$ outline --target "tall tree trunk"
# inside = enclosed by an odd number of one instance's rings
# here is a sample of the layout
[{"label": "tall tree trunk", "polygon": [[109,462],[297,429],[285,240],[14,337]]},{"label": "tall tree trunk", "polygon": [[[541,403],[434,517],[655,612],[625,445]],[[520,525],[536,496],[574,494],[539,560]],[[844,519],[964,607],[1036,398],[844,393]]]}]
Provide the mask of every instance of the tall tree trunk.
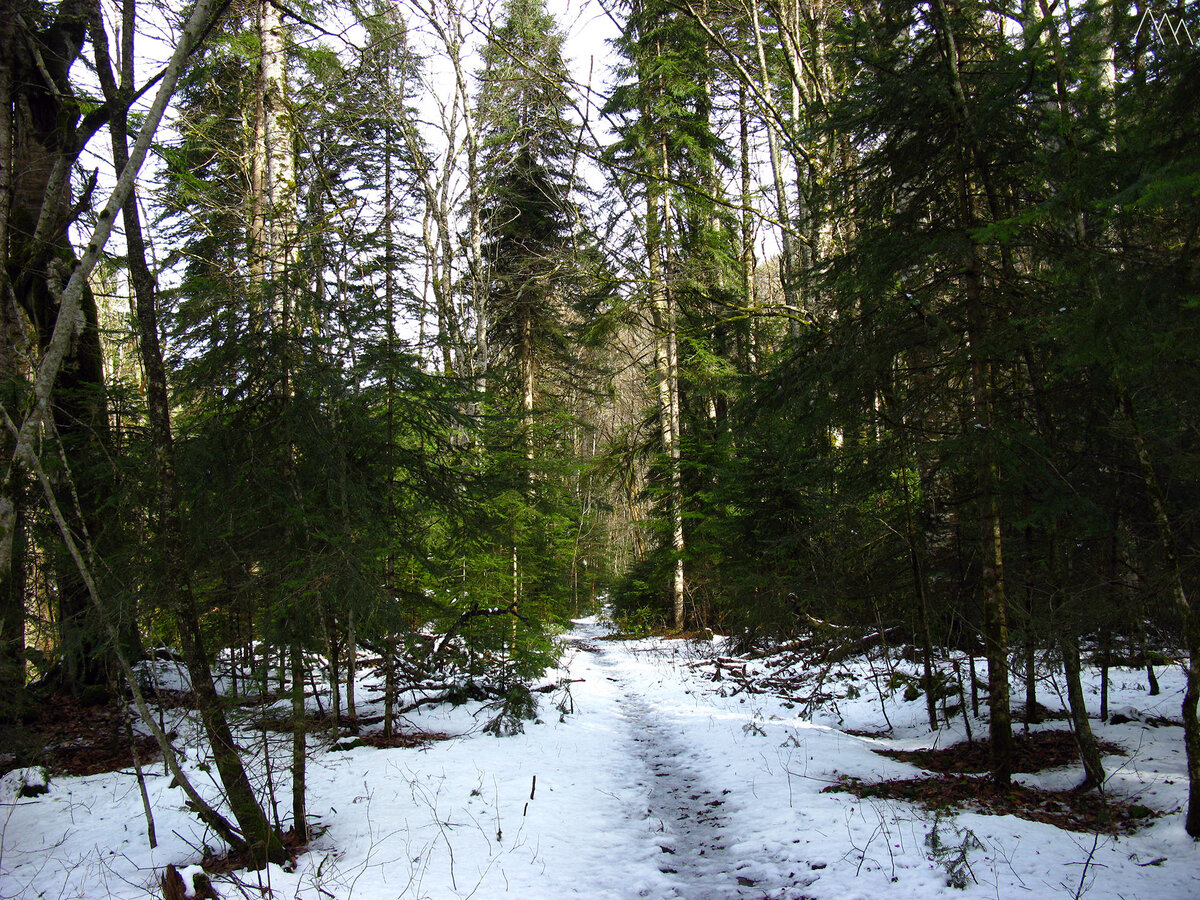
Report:
[{"label": "tall tree trunk", "polygon": [[[5,466],[0,482],[0,698],[0,720],[16,715],[23,701],[25,680],[25,555],[22,540],[24,529],[21,492],[22,476],[20,468],[12,462],[15,446],[7,428],[0,431],[0,464]],[[0,65],[0,407],[14,422],[20,419],[21,384],[27,374],[22,359],[24,345],[21,313],[9,277],[9,219],[13,204],[13,129],[12,110],[17,9],[16,0],[0,0],[0,60],[10,61]]]},{"label": "tall tree trunk", "polygon": [[682,483],[681,460],[678,442],[679,432],[677,365],[674,335],[675,324],[667,292],[662,262],[661,185],[658,172],[653,172],[648,179],[647,187],[646,246],[651,309],[654,328],[656,373],[661,442],[668,470],[669,486],[669,516],[671,524],[673,565],[671,585],[673,624],[678,631],[685,628],[684,538],[682,514]]},{"label": "tall tree trunk", "polygon": [[293,131],[286,103],[287,85],[286,60],[287,27],[284,23],[282,7],[268,0],[259,4],[259,31],[261,50],[257,99],[260,108],[262,191],[255,199],[264,221],[262,255],[276,313],[286,313],[288,282],[296,235],[296,175],[292,144]]},{"label": "tall tree trunk", "polygon": [[[395,527],[396,487],[395,442],[395,397],[396,383],[394,366],[396,337],[395,318],[395,302],[396,290],[394,270],[395,232],[395,209],[393,197],[393,150],[390,120],[385,132],[388,142],[384,149],[385,177],[385,206],[384,229],[386,270],[385,275],[386,352],[388,361],[385,383],[385,460],[387,475],[385,505],[388,527],[386,534],[387,548],[384,559],[383,584],[383,604],[386,609],[396,601],[396,556],[390,530]],[[382,663],[385,673],[385,692],[384,737],[389,739],[393,735],[394,677],[393,624],[386,622],[388,632],[383,641],[384,649]],[[428,211],[432,208],[437,195],[427,180],[425,194]],[[349,707],[354,718],[353,728],[357,733],[357,721],[353,698],[353,675],[351,671]],[[351,610],[350,661],[354,663],[354,618]],[[419,144],[406,129],[410,152],[415,153]],[[427,238],[426,249],[432,248]]]},{"label": "tall tree trunk", "polygon": [[974,423],[980,431],[982,445],[976,461],[979,503],[979,530],[981,554],[981,587],[984,617],[984,639],[988,670],[989,704],[989,737],[991,745],[991,776],[998,785],[1006,785],[1010,782],[1013,750],[1009,691],[1007,613],[1001,520],[997,490],[998,469],[990,443],[992,439],[992,391],[990,369],[981,341],[985,330],[977,264],[972,247],[972,258],[968,263],[966,279],[974,413]]},{"label": "tall tree trunk", "polygon": [[293,734],[292,773],[292,802],[294,835],[299,842],[304,843],[309,839],[305,804],[306,788],[306,744],[307,722],[305,711],[305,667],[303,649],[294,630],[290,648]]},{"label": "tall tree trunk", "polygon": [[[247,844],[253,850],[260,866],[269,861],[280,862],[287,857],[278,835],[271,827],[249,782],[225,715],[223,702],[216,691],[185,564],[187,557],[181,522],[181,496],[177,478],[166,373],[158,332],[155,298],[155,280],[146,262],[146,251],[132,183],[133,169],[141,160],[131,164],[125,109],[118,104],[110,124],[115,169],[130,178],[130,200],[122,206],[139,333],[139,347],[145,375],[149,423],[158,479],[158,514],[164,560],[162,593],[176,620],[183,652],[201,718],[230,807]],[[106,94],[127,95],[133,91],[132,46],[134,0],[123,0],[125,46],[120,88],[116,84],[101,31],[94,29],[98,71]],[[99,8],[94,14],[99,24]]]},{"label": "tall tree trunk", "polygon": [[749,103],[747,88],[744,82],[739,81],[738,104],[739,108],[740,192],[740,250],[739,257],[741,282],[740,297],[743,305],[742,316],[743,324],[738,327],[737,355],[742,372],[753,372],[756,366],[754,339],[754,325],[757,315],[757,306],[755,292],[756,253],[754,244],[755,218],[753,207]]},{"label": "tall tree trunk", "polygon": [[970,233],[977,225],[975,189],[977,178],[987,196],[993,195],[975,140],[971,112],[962,80],[959,47],[944,0],[935,0],[935,25],[939,36],[953,105],[959,161],[959,226],[967,243],[963,264],[962,281],[967,328],[967,346],[971,396],[971,424],[976,434],[975,466],[978,498],[978,528],[981,565],[980,576],[989,689],[991,776],[1002,787],[1010,783],[1013,751],[1008,662],[1007,602],[1003,558],[1002,522],[999,498],[999,471],[994,443],[992,364],[988,356],[991,326],[983,292],[982,268],[978,246]]},{"label": "tall tree trunk", "polygon": [[[270,0],[261,0],[257,8],[260,54],[255,102],[256,142],[252,204],[257,242],[258,275],[263,309],[280,355],[279,398],[281,402],[281,423],[285,433],[282,463],[283,482],[291,489],[293,503],[300,509],[303,499],[296,478],[296,451],[291,423],[293,330],[297,328],[297,316],[292,294],[297,235],[297,188],[293,144],[294,132],[287,103],[287,48],[289,35],[282,7]],[[307,725],[304,706],[304,681],[303,632],[306,618],[293,598],[286,625],[286,646],[281,647],[281,681],[286,667],[291,669],[293,732],[292,778],[293,826],[298,840],[306,841],[307,829],[304,799]],[[300,531],[291,523],[284,529],[286,550],[299,553]]]},{"label": "tall tree trunk", "polygon": [[1200,622],[1187,596],[1176,541],[1162,492],[1148,446],[1142,433],[1128,390],[1118,377],[1117,384],[1119,410],[1134,446],[1146,491],[1150,502],[1173,602],[1183,624],[1183,634],[1189,659],[1185,666],[1186,686],[1182,707],[1189,787],[1189,798],[1185,827],[1190,836],[1200,839],[1200,716],[1197,711],[1200,700]]},{"label": "tall tree trunk", "polygon": [[797,264],[793,230],[780,145],[778,111],[774,109],[772,81],[766,58],[758,7],[756,3],[751,6],[752,11],[755,42],[761,79],[759,86],[765,105],[770,111],[766,120],[775,205],[775,215],[779,222],[782,251],[780,263],[781,286],[786,310],[789,317],[789,331],[793,334],[798,333],[801,311],[797,288]]},{"label": "tall tree trunk", "polygon": [[[116,525],[113,517],[100,511],[117,491],[106,451],[110,436],[96,303],[86,282],[76,282],[80,297],[62,305],[64,290],[78,264],[68,231],[95,185],[90,181],[78,202],[72,195],[71,172],[85,144],[104,123],[110,110],[103,104],[82,116],[69,74],[84,45],[90,0],[63,0],[40,29],[33,28],[34,10],[8,0],[0,13],[5,22],[0,38],[6,45],[0,64],[0,91],[7,101],[2,109],[4,178],[0,185],[4,209],[3,234],[2,321],[6,326],[31,324],[36,351],[47,356],[59,320],[76,330],[54,375],[56,379],[48,416],[36,419],[56,431],[75,477],[69,493],[65,482],[59,486],[62,508],[73,518],[72,527],[102,547],[106,529]],[[54,559],[62,673],[69,688],[107,684],[103,631],[93,617],[87,590],[65,548]],[[6,474],[0,492],[0,555],[15,537],[17,474],[15,468]],[[133,615],[118,615],[122,644],[132,658],[141,654]],[[11,360],[0,361],[5,392],[22,381]],[[2,564],[7,582],[15,574]],[[10,414],[20,412],[4,404]]]}]

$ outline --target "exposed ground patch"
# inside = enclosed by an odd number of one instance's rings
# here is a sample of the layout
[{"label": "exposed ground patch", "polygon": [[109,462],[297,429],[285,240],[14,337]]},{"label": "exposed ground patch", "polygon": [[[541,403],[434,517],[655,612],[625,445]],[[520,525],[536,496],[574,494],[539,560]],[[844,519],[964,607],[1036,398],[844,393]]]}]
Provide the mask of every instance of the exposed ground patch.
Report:
[{"label": "exposed ground patch", "polygon": [[[1070,731],[1051,730],[1034,732],[1028,735],[1014,734],[1012,771],[1020,773],[1032,773],[1079,763],[1079,752],[1074,737]],[[990,746],[986,740],[968,742],[964,741],[941,749],[907,751],[876,749],[875,753],[913,764],[940,774],[978,774],[989,772]],[[1098,746],[1102,755],[1123,755],[1126,751],[1120,745],[1101,741]]]},{"label": "exposed ground patch", "polygon": [[1133,804],[1103,796],[1096,792],[1045,791],[1014,784],[1006,788],[997,787],[985,776],[944,775],[933,777],[895,780],[872,783],[847,777],[837,784],[824,788],[824,792],[848,792],[860,797],[900,800],[917,804],[932,810],[967,810],[996,815],[1010,814],[1023,819],[1051,824],[1068,831],[1090,833],[1131,834],[1162,814],[1139,804]]},{"label": "exposed ground patch", "polygon": [[359,737],[344,739],[333,746],[333,750],[347,750],[362,746],[367,746],[379,749],[394,748],[410,748],[423,747],[433,742],[451,739],[451,735],[439,732],[398,732],[387,738],[381,733],[370,734]]},{"label": "exposed ground patch", "polygon": [[[90,705],[69,694],[53,694],[38,704],[38,716],[25,725],[12,727],[5,735],[2,742],[9,750],[0,761],[0,773],[19,766],[44,765],[51,773],[84,776],[130,768],[134,765],[126,723],[109,702]],[[145,764],[158,757],[158,745],[152,737],[139,736],[135,738],[140,761]]]},{"label": "exposed ground patch", "polygon": [[[908,751],[875,749],[878,754],[917,765],[938,775],[871,783],[847,776],[826,791],[845,791],[859,796],[901,800],[935,810],[970,810],[999,815],[1009,814],[1076,832],[1130,834],[1161,814],[1147,807],[1107,797],[1095,791],[1047,791],[1016,784],[1002,789],[980,774],[988,772],[990,747],[987,741],[962,742],[942,749]],[[1044,731],[1014,736],[1014,772],[1032,773],[1078,763],[1078,751],[1072,733],[1064,731]],[[1124,748],[1110,742],[1100,742],[1100,752],[1105,755],[1124,754]]]}]

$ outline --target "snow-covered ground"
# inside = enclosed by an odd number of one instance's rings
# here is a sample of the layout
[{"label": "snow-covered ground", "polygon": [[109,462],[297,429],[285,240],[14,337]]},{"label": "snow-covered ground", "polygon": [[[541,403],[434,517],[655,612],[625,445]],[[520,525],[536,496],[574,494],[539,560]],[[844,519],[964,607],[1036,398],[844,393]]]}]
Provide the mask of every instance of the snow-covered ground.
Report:
[{"label": "snow-covered ground", "polygon": [[[951,897],[1072,897],[1192,900],[1200,897],[1200,849],[1183,831],[1186,777],[1180,728],[1131,724],[1097,726],[1098,737],[1122,744],[1130,755],[1106,758],[1111,793],[1169,813],[1132,837],[1082,835],[1011,817],[964,813],[941,817],[904,803],[821,792],[843,774],[869,780],[916,775],[915,767],[872,753],[872,748],[945,746],[963,735],[928,732],[922,701],[888,700],[888,738],[848,735],[885,729],[877,686],[865,663],[840,666],[827,683],[841,699],[804,720],[796,703],[737,690],[693,664],[699,651],[682,641],[609,641],[595,620],[583,620],[570,635],[560,677],[579,679],[555,694],[540,694],[541,717],[521,735],[499,739],[485,734],[471,707],[425,709],[413,726],[462,736],[415,749],[316,751],[308,772],[309,810],[321,833],[291,872],[279,867],[213,879],[221,897],[300,898],[588,898],[834,900]],[[140,796],[132,772],[50,780],[48,794],[18,799],[12,772],[0,785],[0,897],[161,897],[156,882],[167,862],[181,867],[199,861],[206,837],[159,766],[148,779],[160,844],[153,852],[147,846]],[[1163,694],[1151,699],[1138,672],[1114,670],[1111,705],[1177,719],[1183,681],[1174,670],[1162,670]],[[1067,787],[1080,777],[1075,769],[1019,778],[1028,784]],[[216,794],[199,753],[190,750],[187,765]],[[289,808],[286,773],[274,773],[281,814]],[[964,873],[965,889],[948,886],[948,865]],[[929,837],[935,831],[945,852],[934,858]],[[367,677],[358,689],[362,698],[375,680]]]}]

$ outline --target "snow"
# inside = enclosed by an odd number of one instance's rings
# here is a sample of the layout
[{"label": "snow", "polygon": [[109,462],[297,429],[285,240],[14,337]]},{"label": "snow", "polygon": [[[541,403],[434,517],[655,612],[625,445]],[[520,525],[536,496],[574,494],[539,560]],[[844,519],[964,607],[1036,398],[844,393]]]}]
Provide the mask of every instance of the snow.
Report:
[{"label": "snow", "polygon": [[46,771],[41,767],[25,767],[12,770],[0,777],[0,803],[13,804],[22,796],[41,793],[48,789],[48,783]]},{"label": "snow", "polygon": [[[821,687],[836,698],[804,719],[801,703],[737,690],[731,680],[711,681],[696,660],[722,650],[720,638],[703,647],[670,640],[614,641],[591,619],[578,622],[556,678],[582,679],[539,699],[540,719],[512,738],[483,735],[480,705],[423,708],[410,726],[456,737],[416,748],[326,751],[320,742],[310,762],[308,807],[318,835],[294,865],[212,878],[221,897],[263,896],[260,887],[280,898],[593,898],[829,900],[935,898],[1077,897],[1182,900],[1200,897],[1200,849],[1182,830],[1187,784],[1181,728],[1147,724],[1155,716],[1177,717],[1184,683],[1178,670],[1161,670],[1162,696],[1150,698],[1138,671],[1113,670],[1110,705],[1139,713],[1123,725],[1094,724],[1098,737],[1123,745],[1131,755],[1107,757],[1108,792],[1168,813],[1132,837],[1089,836],[1007,816],[935,814],[900,801],[864,800],[847,793],[821,793],[842,774],[869,780],[917,775],[916,767],[875,754],[872,749],[944,746],[964,736],[951,728],[929,733],[923,700],[887,699],[890,733],[860,736],[887,728],[880,705],[887,688],[864,659],[839,665]],[[133,772],[49,780],[49,794],[17,799],[8,774],[2,782],[0,897],[152,897],[167,862],[178,866],[188,885],[206,844],[215,847],[160,767],[146,773],[161,845],[150,851]],[[1079,768],[1017,777],[1042,787],[1069,787],[1079,779]],[[202,753],[192,751],[185,766],[207,796],[218,794]],[[290,809],[283,738],[274,779],[280,810]],[[370,697],[379,680],[367,673],[358,687],[359,697]],[[261,746],[262,733],[245,731],[243,743]],[[1052,704],[1053,684],[1042,686],[1042,703]],[[962,890],[948,885],[953,869],[966,884]],[[1088,702],[1099,702],[1093,677]]]},{"label": "snow", "polygon": [[155,690],[185,693],[191,691],[191,682],[189,674],[181,662],[168,659],[148,659],[133,665],[134,674],[143,690]]},{"label": "snow", "polygon": [[178,870],[180,876],[185,887],[185,897],[191,898],[196,896],[195,876],[204,875],[204,870],[202,866],[194,864]]}]

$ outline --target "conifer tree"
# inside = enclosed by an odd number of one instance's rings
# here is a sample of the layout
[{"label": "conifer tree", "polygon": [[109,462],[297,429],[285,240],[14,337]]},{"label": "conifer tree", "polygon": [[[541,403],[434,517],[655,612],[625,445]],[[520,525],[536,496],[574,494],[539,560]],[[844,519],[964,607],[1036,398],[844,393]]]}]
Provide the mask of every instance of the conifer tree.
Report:
[{"label": "conifer tree", "polygon": [[553,387],[554,373],[569,365],[568,333],[570,308],[581,287],[581,221],[573,181],[578,154],[577,129],[567,118],[569,77],[562,53],[563,38],[541,0],[508,0],[501,26],[490,33],[483,47],[476,115],[482,140],[482,226],[486,292],[494,368],[508,368],[510,385],[531,455],[534,410]]},{"label": "conifer tree", "polygon": [[495,411],[518,422],[518,440],[491,449],[510,473],[504,493],[510,498],[512,605],[518,616],[529,612],[527,601],[550,603],[542,608],[553,617],[569,593],[568,536],[576,514],[568,489],[570,473],[555,460],[567,451],[571,411],[566,404],[586,366],[578,337],[587,324],[599,269],[575,180],[580,165],[579,126],[569,118],[570,78],[562,52],[563,36],[541,0],[511,0],[504,6],[502,24],[489,34],[483,48],[476,111],[481,147],[479,196],[489,354],[489,389],[497,401]]},{"label": "conifer tree", "polygon": [[[655,376],[660,412],[662,531],[675,565],[667,574],[671,613],[677,626],[706,623],[718,614],[724,592],[716,568],[725,551],[719,512],[707,506],[720,492],[720,480],[733,474],[727,463],[739,437],[728,415],[743,375],[773,349],[765,336],[775,327],[759,313],[767,305],[777,317],[781,306],[795,306],[798,235],[790,217],[785,162],[779,154],[780,127],[791,127],[789,146],[802,159],[799,126],[783,118],[772,94],[781,78],[766,66],[783,58],[780,49],[769,42],[782,30],[754,26],[760,11],[743,4],[702,3],[677,6],[641,2],[632,6],[620,49],[626,60],[606,112],[618,119],[620,138],[608,153],[621,169],[626,190],[647,208],[642,223],[643,260],[638,276],[657,343]],[[754,265],[759,192],[771,194],[781,205],[770,213],[770,230],[779,226],[784,245],[782,268],[787,297],[780,303],[777,291],[760,292]],[[772,153],[774,191],[756,184],[765,168],[754,147],[765,120]],[[691,569],[685,590],[683,568]]]}]

